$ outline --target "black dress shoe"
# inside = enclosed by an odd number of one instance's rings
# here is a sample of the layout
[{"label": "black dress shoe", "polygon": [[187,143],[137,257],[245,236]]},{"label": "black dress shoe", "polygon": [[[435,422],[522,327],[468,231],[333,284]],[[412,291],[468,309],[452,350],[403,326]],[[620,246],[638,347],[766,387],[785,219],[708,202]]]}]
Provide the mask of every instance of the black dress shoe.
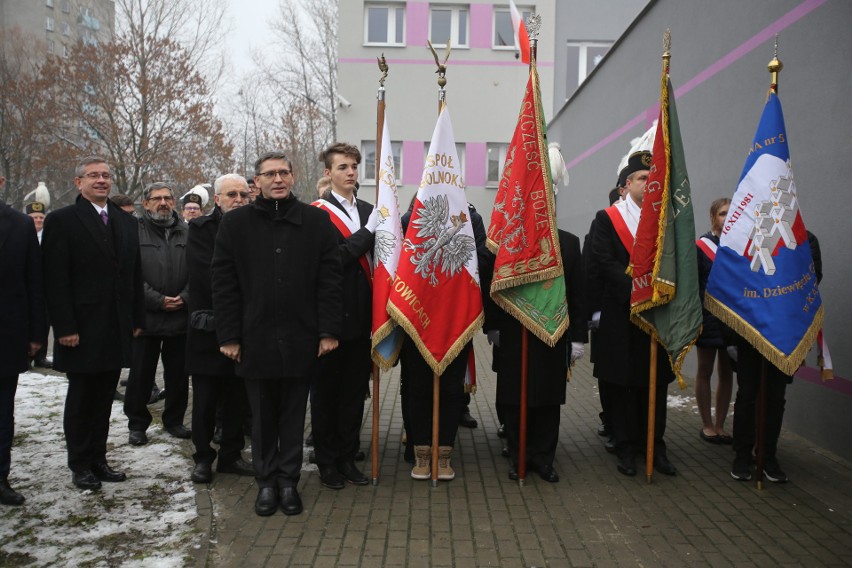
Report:
[{"label": "black dress shoe", "polygon": [[611,435],[610,431],[606,425],[602,423],[599,427],[598,426],[597,433],[598,435],[603,437],[607,437]]},{"label": "black dress shoe", "polygon": [[41,357],[43,358],[38,358],[33,361],[34,368],[38,368],[51,369],[53,368],[53,363],[45,357]]},{"label": "black dress shoe", "polygon": [[621,473],[628,476],[635,476],[637,472],[635,463],[635,459],[632,457],[622,457],[618,459],[617,470]]},{"label": "black dress shoe", "polygon": [[354,459],[354,461],[360,462],[365,461],[366,457],[365,452],[364,452],[360,450],[355,454]]},{"label": "black dress shoe", "polygon": [[313,447],[314,445],[314,436],[312,431],[305,439],[304,442],[305,445]]},{"label": "black dress shoe", "polygon": [[558,474],[551,464],[536,465],[534,468],[539,474],[542,479],[548,482],[553,483],[559,482],[559,478]]},{"label": "black dress shoe", "polygon": [[258,493],[255,504],[255,511],[258,516],[269,516],[275,513],[278,507],[278,501],[275,487],[261,487]]},{"label": "black dress shoe", "polygon": [[192,433],[190,429],[187,428],[182,424],[166,428],[166,431],[172,436],[181,439],[187,439],[191,438]]},{"label": "black dress shoe", "polygon": [[469,428],[477,428],[478,422],[472,416],[468,410],[465,410],[462,414],[460,420],[460,425]]},{"label": "black dress shoe", "polygon": [[18,506],[24,504],[25,498],[11,487],[6,477],[2,477],[0,480],[0,504]]},{"label": "black dress shoe", "polygon": [[672,476],[677,475],[677,470],[675,466],[671,463],[665,455],[656,455],[654,458],[654,469],[659,472],[665,475]]},{"label": "black dress shoe", "polygon": [[106,462],[92,465],[91,471],[98,480],[105,482],[124,482],[127,478],[126,473],[113,470]]},{"label": "black dress shoe", "polygon": [[614,436],[610,436],[605,443],[605,450],[609,453],[614,453],[615,451],[615,440]]},{"label": "black dress shoe", "polygon": [[235,474],[243,476],[255,476],[256,474],[254,466],[241,457],[232,462],[224,464],[220,461],[217,465],[217,473],[226,473]]},{"label": "black dress shoe", "polygon": [[155,384],[154,387],[153,387],[147,403],[149,405],[153,404],[160,400],[159,396],[161,391],[160,390]]},{"label": "black dress shoe", "polygon": [[504,444],[501,450],[501,456],[504,457],[509,457],[509,450],[508,446]]},{"label": "black dress shoe", "polygon": [[216,426],[214,430],[213,439],[212,437],[212,442],[218,445],[221,445],[222,441],[222,429],[220,426]]},{"label": "black dress shoe", "polygon": [[511,480],[516,481],[520,478],[519,477],[516,466],[511,466],[509,469],[508,474],[508,478]]},{"label": "black dress shoe", "polygon": [[504,438],[506,437],[505,426],[506,425],[500,424],[497,431],[497,436],[500,438]]},{"label": "black dress shoe", "polygon": [[328,488],[338,490],[345,488],[345,479],[334,465],[326,464],[319,464],[318,467],[322,485]]},{"label": "black dress shoe", "polygon": [[194,468],[191,474],[191,480],[195,483],[211,483],[213,478],[212,469],[212,465],[208,463],[197,463]]},{"label": "black dress shoe", "polygon": [[282,510],[285,515],[299,515],[303,510],[303,505],[297,490],[296,487],[285,487],[280,490],[280,505]]},{"label": "black dress shoe", "polygon": [[369,485],[369,478],[361,472],[352,462],[346,462],[339,465],[338,469],[340,473],[345,479],[348,482],[354,485]]},{"label": "black dress shoe", "polygon": [[72,472],[72,481],[75,486],[83,490],[90,490],[95,491],[101,489],[101,482],[94,474],[91,470],[84,470]]},{"label": "black dress shoe", "polygon": [[134,446],[140,446],[144,445],[148,443],[148,439],[145,431],[139,430],[131,430],[129,433],[129,443]]}]

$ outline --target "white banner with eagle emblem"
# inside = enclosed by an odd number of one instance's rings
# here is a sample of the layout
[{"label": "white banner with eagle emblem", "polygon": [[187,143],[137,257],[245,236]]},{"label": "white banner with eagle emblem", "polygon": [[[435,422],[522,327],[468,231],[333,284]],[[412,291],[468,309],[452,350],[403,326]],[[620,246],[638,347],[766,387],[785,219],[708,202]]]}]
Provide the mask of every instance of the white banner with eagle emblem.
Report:
[{"label": "white banner with eagle emblem", "polygon": [[459,353],[482,324],[483,316],[475,241],[465,192],[464,177],[457,154],[448,108],[445,104],[440,113],[425,162],[424,171],[404,238],[402,253],[388,304],[388,312],[412,338],[424,358],[436,374],[440,375]]}]

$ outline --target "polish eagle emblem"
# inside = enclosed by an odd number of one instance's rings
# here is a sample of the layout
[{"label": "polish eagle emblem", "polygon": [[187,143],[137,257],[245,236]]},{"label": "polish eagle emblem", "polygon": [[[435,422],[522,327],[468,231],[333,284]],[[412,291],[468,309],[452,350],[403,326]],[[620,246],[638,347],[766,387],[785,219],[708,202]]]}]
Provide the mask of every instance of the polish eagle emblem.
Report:
[{"label": "polish eagle emblem", "polygon": [[390,212],[384,204],[379,210],[379,215],[381,218],[375,233],[375,239],[374,252],[376,267],[380,261],[383,264],[387,264],[396,246],[397,240],[397,236],[391,231],[380,228],[390,216]]},{"label": "polish eagle emblem", "polygon": [[452,277],[459,273],[465,266],[476,249],[475,240],[469,235],[460,232],[469,219],[466,211],[461,211],[456,215],[450,215],[449,202],[447,195],[438,195],[425,201],[419,211],[420,215],[416,220],[412,221],[413,227],[417,230],[416,237],[423,240],[416,244],[410,239],[405,239],[404,248],[407,252],[413,252],[410,258],[411,263],[415,265],[415,274],[419,274],[422,278],[428,278],[430,285],[434,287],[438,285],[437,271]]}]

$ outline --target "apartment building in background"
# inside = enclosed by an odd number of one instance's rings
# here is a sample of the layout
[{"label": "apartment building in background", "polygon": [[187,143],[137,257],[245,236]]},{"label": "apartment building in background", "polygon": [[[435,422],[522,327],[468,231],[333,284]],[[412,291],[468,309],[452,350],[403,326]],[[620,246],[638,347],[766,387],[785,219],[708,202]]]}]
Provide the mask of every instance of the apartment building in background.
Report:
[{"label": "apartment building in background", "polygon": [[45,53],[65,56],[76,42],[97,43],[111,40],[114,31],[115,7],[113,0],[0,0],[0,30],[9,30],[17,28],[23,33],[36,39]]}]

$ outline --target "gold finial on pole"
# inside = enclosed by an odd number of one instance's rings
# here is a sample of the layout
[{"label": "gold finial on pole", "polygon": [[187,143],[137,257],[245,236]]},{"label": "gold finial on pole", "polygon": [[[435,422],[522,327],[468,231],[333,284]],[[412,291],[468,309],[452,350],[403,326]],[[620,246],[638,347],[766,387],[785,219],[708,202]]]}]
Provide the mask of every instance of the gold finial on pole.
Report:
[{"label": "gold finial on pole", "polygon": [[663,45],[664,51],[662,57],[667,74],[669,66],[671,57],[671,43],[672,39],[671,32],[670,28],[667,28],[664,33],[663,38]]},{"label": "gold finial on pole", "polygon": [[388,75],[389,69],[384,55],[382,52],[381,57],[377,57],[378,66],[382,74],[379,80],[380,87],[384,89],[384,83]]},{"label": "gold finial on pole", "polygon": [[768,70],[771,75],[771,81],[770,90],[778,95],[778,77],[779,73],[783,68],[783,64],[778,58],[778,34],[775,35],[774,50],[774,56],[768,65]]},{"label": "gold finial on pole", "polygon": [[443,90],[446,84],[446,79],[445,77],[447,69],[447,63],[451,50],[451,42],[449,39],[446,46],[445,56],[442,64],[430,40],[427,40],[428,45],[434,57],[437,67],[436,73],[439,75],[438,84],[441,90]]}]

